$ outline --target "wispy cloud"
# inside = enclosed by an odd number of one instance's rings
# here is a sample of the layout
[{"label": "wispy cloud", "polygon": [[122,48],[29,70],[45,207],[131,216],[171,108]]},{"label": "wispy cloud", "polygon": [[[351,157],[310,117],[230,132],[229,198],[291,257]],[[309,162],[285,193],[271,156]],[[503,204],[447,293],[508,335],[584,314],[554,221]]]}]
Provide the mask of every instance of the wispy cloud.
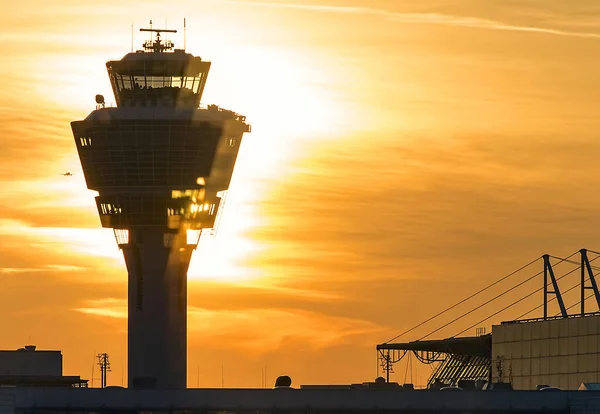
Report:
[{"label": "wispy cloud", "polygon": [[76,308],[75,310],[82,313],[90,315],[100,316],[114,318],[122,319],[127,318],[127,309],[121,310],[123,309],[103,308]]},{"label": "wispy cloud", "polygon": [[[294,343],[303,347],[324,348],[331,346],[336,346],[351,338],[353,343],[360,342],[359,337],[371,335],[383,331],[382,327],[367,320],[329,315],[323,313],[294,309],[285,310],[275,309],[215,310],[200,308],[191,308],[189,312],[190,318],[190,331],[192,342],[221,343],[231,342],[232,347],[260,353],[267,349],[272,351],[283,347],[287,344]],[[229,341],[233,337],[237,337],[238,341]]]},{"label": "wispy cloud", "polygon": [[47,272],[75,272],[85,270],[85,268],[77,266],[65,265],[49,265],[41,267],[4,267],[0,268],[0,274],[11,274],[24,273]]},{"label": "wispy cloud", "polygon": [[29,241],[35,241],[37,246],[44,246],[49,249],[64,248],[68,255],[74,252],[83,253],[90,256],[103,257],[109,257],[115,259],[122,264],[122,256],[114,242],[114,238],[110,231],[100,228],[80,228],[58,227],[33,227],[22,221],[13,219],[6,219],[0,218],[0,235],[7,236],[16,236]]},{"label": "wispy cloud", "polygon": [[[239,337],[240,341],[234,341],[231,346],[260,352],[266,349],[274,350],[287,341],[302,342],[307,346],[319,348],[334,344],[338,344],[346,338],[378,332],[382,332],[382,328],[371,322],[364,320],[327,315],[298,309],[288,310],[253,308],[236,310],[226,309],[210,309],[194,307],[188,309],[190,334],[195,342],[224,343],[233,336]],[[116,319],[127,319],[127,303],[125,299],[107,298],[86,301],[84,306],[73,309],[84,314]]]},{"label": "wispy cloud", "polygon": [[75,308],[74,310],[88,315],[93,315],[97,316],[121,319],[127,318],[127,304],[126,300],[114,298],[111,297],[102,299],[86,301],[84,307]]},{"label": "wispy cloud", "polygon": [[359,15],[368,15],[396,22],[410,24],[430,24],[454,26],[468,28],[536,33],[552,35],[586,38],[595,38],[600,39],[600,34],[591,32],[582,32],[568,31],[542,27],[515,25],[492,20],[466,16],[459,16],[437,13],[405,13],[367,7],[351,6],[312,5],[285,3],[277,3],[254,1],[249,2],[236,0],[226,0],[231,3],[261,7],[281,8],[320,12]]},{"label": "wispy cloud", "polygon": [[330,300],[340,301],[345,298],[341,295],[328,292],[322,292],[315,290],[293,287],[282,286],[275,284],[273,280],[270,280],[271,285],[266,284],[262,285],[258,283],[250,284],[237,284],[238,287],[258,291],[263,291],[288,297],[299,297],[308,300],[315,300],[332,301]]}]

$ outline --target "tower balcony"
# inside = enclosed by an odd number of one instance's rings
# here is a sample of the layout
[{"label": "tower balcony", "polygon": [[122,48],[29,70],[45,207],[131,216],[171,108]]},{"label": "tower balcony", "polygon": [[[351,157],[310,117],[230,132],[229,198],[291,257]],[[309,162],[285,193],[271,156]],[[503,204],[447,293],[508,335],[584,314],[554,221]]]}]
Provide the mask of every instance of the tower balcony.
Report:
[{"label": "tower balcony", "polygon": [[239,148],[239,139],[223,138],[224,122],[213,122],[175,119],[167,120],[142,119],[132,120],[113,118],[106,121],[93,119],[71,123],[77,148],[85,177],[89,188],[98,191],[114,188],[141,187],[157,187],[172,189],[200,188],[199,178],[222,175],[230,178]]},{"label": "tower balcony", "polygon": [[188,111],[176,108],[159,110],[162,118],[157,119],[157,110],[149,108],[139,109],[118,107],[95,110],[86,120],[73,122],[72,127],[84,174],[88,187],[99,192],[96,202],[102,226],[117,229],[153,226],[162,228],[167,232],[177,232],[182,229],[213,228],[220,204],[219,193],[228,189],[243,134],[250,129],[242,117],[232,112],[212,107]]},{"label": "tower balcony", "polygon": [[[123,228],[152,226],[164,228],[168,232],[178,232],[181,228],[192,229],[213,228],[220,202],[219,198],[215,194],[208,198],[204,198],[204,192],[201,191],[202,198],[194,199],[190,197],[173,198],[166,195],[162,196],[133,194],[129,195],[118,194],[114,195],[101,195],[96,198],[96,203],[102,226],[106,228]],[[173,193],[181,193],[177,191]]]}]

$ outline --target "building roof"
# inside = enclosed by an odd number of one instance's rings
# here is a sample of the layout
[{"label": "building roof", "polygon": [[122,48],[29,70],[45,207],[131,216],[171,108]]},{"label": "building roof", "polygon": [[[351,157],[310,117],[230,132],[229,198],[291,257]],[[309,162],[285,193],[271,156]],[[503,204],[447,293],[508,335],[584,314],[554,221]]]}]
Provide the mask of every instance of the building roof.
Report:
[{"label": "building roof", "polygon": [[[103,108],[93,111],[85,119],[85,121],[91,121],[144,120],[150,119],[157,120],[181,120],[210,121],[221,122],[225,120],[233,119],[245,122],[245,117],[234,112],[216,107],[214,109],[210,108],[202,108],[198,109],[194,108],[149,107],[111,107]],[[82,121],[73,121],[77,123]]]},{"label": "building roof", "polygon": [[381,412],[386,410],[419,412],[459,412],[463,411],[494,412],[568,412],[569,406],[579,399],[591,399],[600,397],[600,392],[589,391],[585,392],[569,391],[549,393],[534,391],[476,391],[450,392],[425,390],[408,392],[401,389],[386,389],[380,390],[364,389],[205,389],[171,390],[153,390],[82,388],[47,389],[31,388],[0,389],[0,396],[10,395],[15,407],[20,410],[37,409],[46,412],[63,412],[68,407],[73,411],[115,410],[126,411],[159,411],[182,410],[246,412],[260,410],[271,412],[322,412],[326,411]]},{"label": "building roof", "polygon": [[492,340],[492,334],[482,335],[483,336],[450,338],[438,340],[415,341],[403,343],[389,343],[377,345],[377,350],[398,350],[428,352],[439,352],[449,354],[475,356],[491,358]]},{"label": "building roof", "polygon": [[200,58],[180,50],[173,53],[146,53],[142,52],[126,54],[120,61],[110,61],[106,63],[108,69],[124,75],[139,75],[143,76],[148,75],[173,75],[194,76],[200,73],[208,72],[212,63],[208,61],[204,61]]},{"label": "building roof", "polygon": [[88,380],[83,380],[78,376],[70,376],[26,375],[0,375],[0,387],[12,386],[19,387],[72,387],[87,386]]}]

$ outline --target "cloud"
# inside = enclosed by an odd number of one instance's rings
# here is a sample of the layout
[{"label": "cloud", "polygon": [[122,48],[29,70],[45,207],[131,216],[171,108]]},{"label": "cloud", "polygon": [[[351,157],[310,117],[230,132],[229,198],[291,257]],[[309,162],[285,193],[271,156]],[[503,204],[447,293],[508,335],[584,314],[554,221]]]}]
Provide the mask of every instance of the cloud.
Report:
[{"label": "cloud", "polygon": [[[207,346],[219,343],[224,344],[228,347],[260,352],[266,349],[274,350],[289,342],[302,342],[304,347],[320,348],[331,346],[339,346],[344,340],[362,335],[384,332],[382,328],[371,322],[365,320],[333,316],[305,310],[293,309],[284,310],[280,309],[210,309],[199,307],[189,307],[188,311],[190,340],[196,343],[201,342]],[[105,318],[122,319],[127,318],[127,303],[125,299],[107,298],[96,300],[87,300],[83,306],[72,309],[81,313]]]},{"label": "cloud", "polygon": [[66,265],[48,265],[40,267],[0,267],[0,274],[30,273],[39,272],[74,272],[86,270],[86,268],[78,266]]},{"label": "cloud", "polygon": [[[321,348],[340,345],[351,338],[355,341],[357,337],[382,331],[382,328],[371,322],[364,320],[345,317],[340,317],[304,310],[260,309],[249,309],[240,311],[224,310],[212,310],[200,308],[191,308],[190,313],[190,332],[192,341],[197,342],[222,343],[226,341],[230,343],[232,347],[241,348],[260,352],[265,349],[273,350],[281,348],[290,342],[297,343],[302,343],[304,347]],[[236,338],[235,342],[230,340]]]},{"label": "cloud", "polygon": [[123,319],[121,318],[127,318],[127,313],[126,308],[124,311],[116,309],[90,308],[76,308],[75,310],[84,314],[100,316]]},{"label": "cloud", "polygon": [[10,219],[0,219],[0,235],[7,236],[17,236],[28,241],[35,242],[37,246],[43,246],[53,251],[57,247],[63,248],[68,253],[76,252],[91,256],[102,257],[106,257],[116,259],[120,264],[122,261],[122,256],[114,241],[114,237],[111,231],[103,228],[80,228],[58,227],[36,227],[30,226],[22,221]]},{"label": "cloud", "polygon": [[459,16],[437,13],[410,13],[394,12],[386,10],[367,7],[349,6],[312,5],[300,4],[276,3],[255,1],[249,2],[234,0],[228,0],[232,3],[263,7],[281,8],[330,13],[346,14],[378,17],[396,22],[410,24],[427,24],[444,25],[469,28],[536,33],[560,36],[600,39],[600,34],[589,32],[578,32],[561,30],[542,27],[534,27],[519,25],[514,25],[492,20],[466,16]]},{"label": "cloud", "polygon": [[338,302],[344,299],[341,295],[328,292],[306,289],[294,288],[283,286],[272,285],[264,288],[275,293],[281,294],[287,296],[296,296],[301,297],[306,299],[323,300],[333,300]]},{"label": "cloud", "polygon": [[121,319],[127,318],[127,300],[109,297],[109,298],[89,300],[85,301],[85,306],[83,307],[76,308],[73,310],[89,315],[93,315],[97,316]]},{"label": "cloud", "polygon": [[265,292],[267,294],[272,294],[288,298],[301,298],[307,301],[331,301],[333,300],[338,302],[344,299],[343,296],[329,292],[319,291],[318,290],[293,287],[278,285],[276,280],[270,278],[266,283],[254,282],[251,284],[241,284],[237,283],[236,286],[247,291]]}]

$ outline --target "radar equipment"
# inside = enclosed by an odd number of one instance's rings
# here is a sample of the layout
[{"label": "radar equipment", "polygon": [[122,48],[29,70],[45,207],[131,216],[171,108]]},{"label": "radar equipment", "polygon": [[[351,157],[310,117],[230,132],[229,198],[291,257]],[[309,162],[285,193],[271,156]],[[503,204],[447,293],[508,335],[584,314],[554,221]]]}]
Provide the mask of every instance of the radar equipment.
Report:
[{"label": "radar equipment", "polygon": [[166,41],[161,40],[161,33],[177,33],[177,30],[169,29],[155,29],[151,28],[147,29],[141,28],[139,32],[147,32],[156,33],[156,38],[154,41],[150,40],[144,42],[143,46],[146,51],[151,51],[157,53],[162,53],[167,51],[173,49],[174,45],[172,41],[164,40]]},{"label": "radar equipment", "polygon": [[95,100],[97,105],[96,106],[97,109],[103,108],[106,106],[105,99],[103,95],[98,94],[97,96],[96,94]]}]

